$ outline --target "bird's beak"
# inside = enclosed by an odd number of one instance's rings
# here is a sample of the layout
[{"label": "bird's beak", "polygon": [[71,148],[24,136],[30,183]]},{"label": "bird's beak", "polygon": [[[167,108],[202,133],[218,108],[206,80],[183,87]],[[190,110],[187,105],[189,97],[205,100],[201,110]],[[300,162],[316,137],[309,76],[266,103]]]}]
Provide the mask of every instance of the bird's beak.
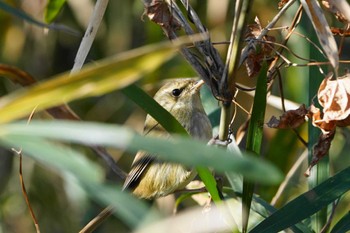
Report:
[{"label": "bird's beak", "polygon": [[200,88],[202,87],[205,82],[202,80],[198,80],[200,81],[197,81],[191,89],[193,92],[199,92]]}]

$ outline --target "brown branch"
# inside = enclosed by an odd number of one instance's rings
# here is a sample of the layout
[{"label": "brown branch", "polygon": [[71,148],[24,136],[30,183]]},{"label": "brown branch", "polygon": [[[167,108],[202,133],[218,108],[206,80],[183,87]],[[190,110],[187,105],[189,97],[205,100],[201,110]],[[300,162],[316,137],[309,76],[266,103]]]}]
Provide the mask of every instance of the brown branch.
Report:
[{"label": "brown branch", "polygon": [[104,209],[94,218],[79,231],[79,233],[89,233],[93,232],[96,228],[110,216],[112,215],[114,210],[113,207],[109,206]]},{"label": "brown branch", "polygon": [[39,224],[36,217],[31,205],[29,199],[26,189],[23,177],[22,168],[22,150],[16,150],[13,148],[12,147],[12,151],[16,153],[19,157],[19,175],[22,192],[24,198],[28,207],[29,211],[35,226],[36,230],[37,233],[40,233],[40,229]]}]

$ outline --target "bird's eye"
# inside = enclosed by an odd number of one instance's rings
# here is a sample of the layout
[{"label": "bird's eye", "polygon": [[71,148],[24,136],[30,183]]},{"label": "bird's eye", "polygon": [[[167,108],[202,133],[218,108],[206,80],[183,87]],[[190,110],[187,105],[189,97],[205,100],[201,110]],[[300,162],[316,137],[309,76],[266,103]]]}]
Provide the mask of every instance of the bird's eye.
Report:
[{"label": "bird's eye", "polygon": [[182,89],[173,89],[172,91],[172,95],[175,97],[181,96],[179,95],[182,93]]}]

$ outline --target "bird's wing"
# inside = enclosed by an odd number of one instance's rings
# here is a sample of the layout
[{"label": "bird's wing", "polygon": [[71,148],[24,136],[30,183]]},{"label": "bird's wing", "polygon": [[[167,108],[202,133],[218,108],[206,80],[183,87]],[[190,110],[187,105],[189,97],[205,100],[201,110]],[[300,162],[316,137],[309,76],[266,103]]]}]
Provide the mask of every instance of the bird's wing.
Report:
[{"label": "bird's wing", "polygon": [[[136,155],[131,167],[131,171],[129,173],[126,178],[123,186],[123,190],[128,188],[132,188],[136,186],[138,184],[140,177],[141,179],[142,174],[147,168],[156,158],[150,154],[146,152],[142,151],[139,151]],[[148,122],[149,123],[145,125],[144,131],[144,135],[147,136],[159,137],[168,138],[170,137],[170,134],[166,132],[164,128],[157,122],[152,118],[149,116]]]},{"label": "bird's wing", "polygon": [[126,178],[123,186],[123,190],[128,188],[132,188],[134,186],[138,184],[139,179],[144,171],[153,160],[154,162],[154,157],[143,151],[139,151],[136,155],[133,163],[131,167],[131,171],[129,173]]}]

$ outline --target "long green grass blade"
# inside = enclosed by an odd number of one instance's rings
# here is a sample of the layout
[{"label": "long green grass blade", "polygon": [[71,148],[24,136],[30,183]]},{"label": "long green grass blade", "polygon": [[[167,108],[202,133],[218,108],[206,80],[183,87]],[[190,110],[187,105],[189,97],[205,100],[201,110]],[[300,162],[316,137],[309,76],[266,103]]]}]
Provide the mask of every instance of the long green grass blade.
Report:
[{"label": "long green grass blade", "polygon": [[[277,209],[261,198],[260,198],[257,196],[253,196],[253,203],[256,203],[260,205],[265,209],[265,213],[262,213],[262,211],[253,207],[252,210],[258,213],[265,218],[267,218],[266,214],[265,214],[266,212],[270,214],[271,214],[277,211]],[[314,233],[307,225],[302,223],[299,223],[295,225],[290,227],[290,230],[295,233]]]},{"label": "long green grass blade", "polygon": [[[259,156],[262,141],[263,137],[263,129],[265,113],[266,104],[267,84],[266,78],[267,68],[267,64],[264,64],[257,81],[256,91],[254,99],[254,103],[251,117],[248,130],[246,147],[247,151],[250,151]],[[247,181],[246,177],[244,177],[243,182],[242,212],[242,231],[247,232],[249,217],[251,203],[254,191],[255,184],[250,181]]]},{"label": "long green grass blade", "polygon": [[221,195],[218,190],[217,183],[214,177],[210,171],[207,167],[197,166],[196,169],[198,173],[198,174],[205,185],[208,192],[210,193],[211,197],[215,203],[216,203],[220,202],[222,198]]},{"label": "long green grass blade", "polygon": [[[308,180],[310,189],[315,187],[320,184],[324,181],[329,178],[329,159],[327,154],[311,171],[311,174]],[[324,77],[320,72],[319,67],[309,67],[309,103],[311,104],[314,102],[318,103],[314,99],[318,92],[319,87]],[[320,232],[327,222],[328,220],[328,213],[327,206],[322,209],[312,217],[312,222],[313,228],[315,232]],[[308,143],[309,161],[310,162],[313,156],[313,147],[317,142],[321,131],[317,128],[313,126],[311,120],[308,123],[308,131],[309,139]],[[310,56],[314,59],[320,60],[320,61],[324,59],[317,49],[310,45]],[[317,41],[317,37],[315,33],[310,34],[312,41]],[[308,28],[312,30],[310,26]]]},{"label": "long green grass blade", "polygon": [[184,135],[188,135],[187,131],[183,128],[181,124],[167,111],[160,105],[151,97],[147,94],[140,88],[135,85],[131,85],[121,90],[128,98],[132,100],[149,114],[155,119],[170,133],[175,133]]},{"label": "long green grass blade", "polygon": [[22,141],[29,140],[33,137],[42,137],[50,139],[55,139],[60,141],[80,143],[82,144],[107,146],[117,148],[121,148],[133,153],[139,150],[144,150],[157,155],[162,158],[170,161],[182,163],[189,166],[199,166],[210,167],[219,172],[231,171],[245,175],[249,179],[258,182],[271,184],[280,182],[281,178],[280,172],[272,165],[259,159],[248,155],[241,157],[232,155],[232,153],[220,148],[216,148],[207,146],[202,143],[187,137],[175,137],[171,140],[161,138],[143,137],[138,135],[127,128],[113,125],[77,122],[57,121],[38,122],[33,121],[28,126],[24,123],[15,123],[2,125],[2,129],[0,134],[0,138],[17,137],[18,147],[20,147]]},{"label": "long green grass blade", "polygon": [[263,233],[278,232],[287,228],[311,216],[323,208],[337,199],[346,192],[350,190],[350,167],[349,167],[335,175],[316,187],[305,193],[299,196],[287,204],[267,218],[250,231],[250,233]]}]

